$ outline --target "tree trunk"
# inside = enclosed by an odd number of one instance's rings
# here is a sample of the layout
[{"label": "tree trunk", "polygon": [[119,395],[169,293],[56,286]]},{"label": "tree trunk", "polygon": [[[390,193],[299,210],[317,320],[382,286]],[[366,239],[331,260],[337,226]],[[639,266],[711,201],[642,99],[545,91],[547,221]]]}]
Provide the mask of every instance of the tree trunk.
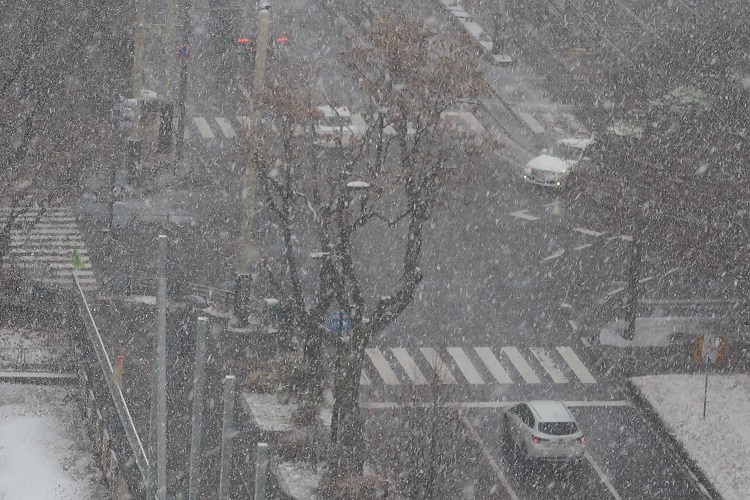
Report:
[{"label": "tree trunk", "polygon": [[630,247],[630,254],[627,285],[628,291],[625,315],[626,326],[623,332],[623,338],[630,341],[634,340],[638,305],[638,286],[640,278],[641,250],[640,247],[640,235],[639,224],[636,224]]},{"label": "tree trunk", "polygon": [[333,444],[334,453],[330,465],[329,473],[333,481],[352,475],[361,475],[364,464],[364,441],[363,437],[364,427],[359,405],[359,387],[365,343],[356,343],[352,342],[339,349],[339,371],[334,404],[337,409],[337,432]]}]

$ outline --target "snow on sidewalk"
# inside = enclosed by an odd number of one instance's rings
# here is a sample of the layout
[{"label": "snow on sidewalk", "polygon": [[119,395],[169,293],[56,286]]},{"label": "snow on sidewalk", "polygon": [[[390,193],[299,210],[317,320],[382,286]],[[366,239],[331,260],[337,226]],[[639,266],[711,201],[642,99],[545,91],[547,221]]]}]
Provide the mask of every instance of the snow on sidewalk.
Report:
[{"label": "snow on sidewalk", "polygon": [[658,375],[637,377],[630,379],[657,413],[668,429],[725,500],[746,500],[750,489],[750,425],[750,375],[713,375],[709,374],[706,419],[703,418],[704,375]]},{"label": "snow on sidewalk", "polygon": [[101,478],[102,473],[95,460],[91,443],[84,433],[82,420],[76,404],[76,393],[74,389],[54,386],[38,386],[0,383],[0,500],[101,500],[110,498]]}]

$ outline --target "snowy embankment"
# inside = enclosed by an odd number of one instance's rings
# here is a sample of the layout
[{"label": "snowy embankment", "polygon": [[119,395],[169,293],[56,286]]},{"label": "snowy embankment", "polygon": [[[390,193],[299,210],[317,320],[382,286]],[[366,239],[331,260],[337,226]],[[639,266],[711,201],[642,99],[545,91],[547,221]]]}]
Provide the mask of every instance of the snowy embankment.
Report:
[{"label": "snowy embankment", "polygon": [[649,403],[673,436],[724,500],[746,500],[750,489],[750,430],[750,375],[709,375],[708,382],[706,416],[703,420],[704,389],[705,379],[703,375],[659,375],[636,377],[631,380],[640,393]]},{"label": "snowy embankment", "polygon": [[110,497],[101,478],[101,471],[95,460],[91,443],[84,432],[82,420],[75,402],[75,389],[52,386],[38,386],[0,383],[0,500],[102,500]]}]

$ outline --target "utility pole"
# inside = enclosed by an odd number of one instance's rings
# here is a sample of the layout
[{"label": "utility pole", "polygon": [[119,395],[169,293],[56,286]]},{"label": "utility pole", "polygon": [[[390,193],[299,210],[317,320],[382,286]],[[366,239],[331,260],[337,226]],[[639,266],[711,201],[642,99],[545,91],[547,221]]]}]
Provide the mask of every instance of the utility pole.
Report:
[{"label": "utility pole", "polygon": [[203,413],[203,398],[205,379],[206,340],[208,329],[208,318],[199,316],[197,328],[195,363],[192,410],[192,421],[189,478],[189,487],[188,500],[197,500],[200,495],[199,488],[201,469],[200,470]]},{"label": "utility pole", "polygon": [[[167,289],[166,276],[167,246],[167,236],[160,234],[158,238],[159,248],[157,270],[156,310],[157,322],[157,328],[154,340],[156,355],[155,364],[152,374],[153,378],[149,448],[149,468],[147,490],[148,499],[166,500],[167,429],[166,414],[167,399],[166,394],[166,318],[167,300],[166,293]],[[156,457],[154,461],[154,450]]]},{"label": "utility pole", "polygon": [[[184,134],[186,118],[187,119],[185,110],[186,106],[188,75],[188,56],[181,59],[179,92],[178,103],[178,115],[179,117],[175,149],[176,147],[176,157],[178,161],[183,159]],[[189,4],[190,0],[187,0],[184,10],[183,31],[183,47],[189,47],[190,32],[189,11]]]},{"label": "utility pole", "polygon": [[[257,257],[257,249],[253,248],[252,231],[257,184],[256,171],[257,151],[252,152],[246,169],[244,189],[245,205],[245,216],[242,222],[241,233],[240,264],[236,282],[235,315],[240,326],[246,326],[249,311],[249,306],[251,279],[249,273]],[[265,81],[265,69],[267,57],[269,33],[270,29],[270,3],[266,0],[260,0],[259,6],[254,75],[252,92],[253,98],[253,109],[250,133],[254,133],[260,126],[261,117],[260,110],[260,100],[263,93]]]},{"label": "utility pole", "polygon": [[166,24],[165,51],[164,95],[160,119],[159,134],[159,152],[168,152],[172,150],[173,124],[173,114],[174,110],[173,93],[173,79],[175,51],[176,49],[176,16],[177,0],[169,0]]},{"label": "utility pole", "polygon": [[220,470],[219,500],[229,500],[229,491],[232,462],[232,446],[233,424],[235,408],[235,376],[231,375],[226,375],[224,379],[223,410],[221,445]]},{"label": "utility pole", "polygon": [[128,181],[132,183],[137,183],[137,175],[140,168],[142,149],[141,126],[141,112],[143,69],[144,51],[144,0],[135,0],[134,52],[133,57],[133,63],[131,73],[131,84],[133,96],[135,100],[135,105],[133,109],[133,121],[128,141]]}]

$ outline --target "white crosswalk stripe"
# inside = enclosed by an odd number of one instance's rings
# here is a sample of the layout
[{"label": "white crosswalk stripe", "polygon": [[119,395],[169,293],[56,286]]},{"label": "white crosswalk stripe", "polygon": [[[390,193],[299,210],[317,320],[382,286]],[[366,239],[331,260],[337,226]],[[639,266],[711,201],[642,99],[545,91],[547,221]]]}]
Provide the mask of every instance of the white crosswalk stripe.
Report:
[{"label": "white crosswalk stripe", "polygon": [[393,371],[382,353],[376,349],[366,349],[365,351],[368,356],[386,385],[398,385],[399,381],[396,375]]},{"label": "white crosswalk stripe", "polygon": [[222,117],[215,117],[215,120],[222,132],[226,138],[231,138],[235,137],[235,133],[230,122],[226,118]]},{"label": "white crosswalk stripe", "polygon": [[558,346],[556,349],[581,382],[589,384],[596,383],[596,380],[571,348],[567,346]]},{"label": "white crosswalk stripe", "polygon": [[383,349],[374,348],[366,349],[366,354],[373,365],[364,368],[360,382],[361,385],[382,384],[393,386],[403,384],[425,385],[430,383],[483,385],[492,384],[540,384],[544,383],[563,384],[577,382],[592,384],[598,382],[570,346],[520,348],[509,346],[494,350],[484,345],[471,348],[453,347],[436,348],[422,347],[418,349],[422,356],[416,356],[406,348],[398,347]]},{"label": "white crosswalk stripe", "polygon": [[406,373],[413,383],[420,385],[428,384],[427,380],[421,372],[419,368],[411,357],[406,349],[402,348],[390,348],[393,354],[405,370]]},{"label": "white crosswalk stripe", "polygon": [[212,139],[216,138],[204,117],[193,117],[192,121],[198,129],[199,133],[200,133],[203,139]]},{"label": "white crosswalk stripe", "polygon": [[543,348],[532,347],[530,350],[555,383],[566,383],[567,379],[563,373],[556,367],[553,360],[548,356]]},{"label": "white crosswalk stripe", "polygon": [[457,382],[447,365],[443,362],[436,349],[425,347],[419,349],[435,373],[436,377],[440,379],[443,384],[456,384]]},{"label": "white crosswalk stripe", "polygon": [[490,348],[484,347],[474,347],[475,351],[488,369],[498,383],[503,384],[511,383],[511,378],[505,370],[492,352]]},{"label": "white crosswalk stripe", "polygon": [[470,384],[478,385],[479,384],[484,384],[484,381],[479,373],[473,365],[465,352],[462,348],[453,347],[447,349],[448,353],[453,357],[459,369]]},{"label": "white crosswalk stripe", "polygon": [[541,383],[541,381],[530,366],[523,357],[517,348],[513,347],[504,347],[502,350],[508,357],[516,369],[527,383]]},{"label": "white crosswalk stripe", "polygon": [[[31,211],[16,220],[17,227],[10,231],[10,248],[2,263],[4,267],[20,269],[30,276],[40,276],[40,280],[47,284],[70,286],[74,284],[74,271],[84,291],[93,292],[97,291],[97,282],[90,264],[84,242],[79,231],[74,214],[68,209],[60,208],[46,211],[37,222],[38,211]],[[83,264],[83,269],[75,270],[73,260],[76,250]],[[0,220],[6,221],[9,215],[9,209],[0,207]]]}]

